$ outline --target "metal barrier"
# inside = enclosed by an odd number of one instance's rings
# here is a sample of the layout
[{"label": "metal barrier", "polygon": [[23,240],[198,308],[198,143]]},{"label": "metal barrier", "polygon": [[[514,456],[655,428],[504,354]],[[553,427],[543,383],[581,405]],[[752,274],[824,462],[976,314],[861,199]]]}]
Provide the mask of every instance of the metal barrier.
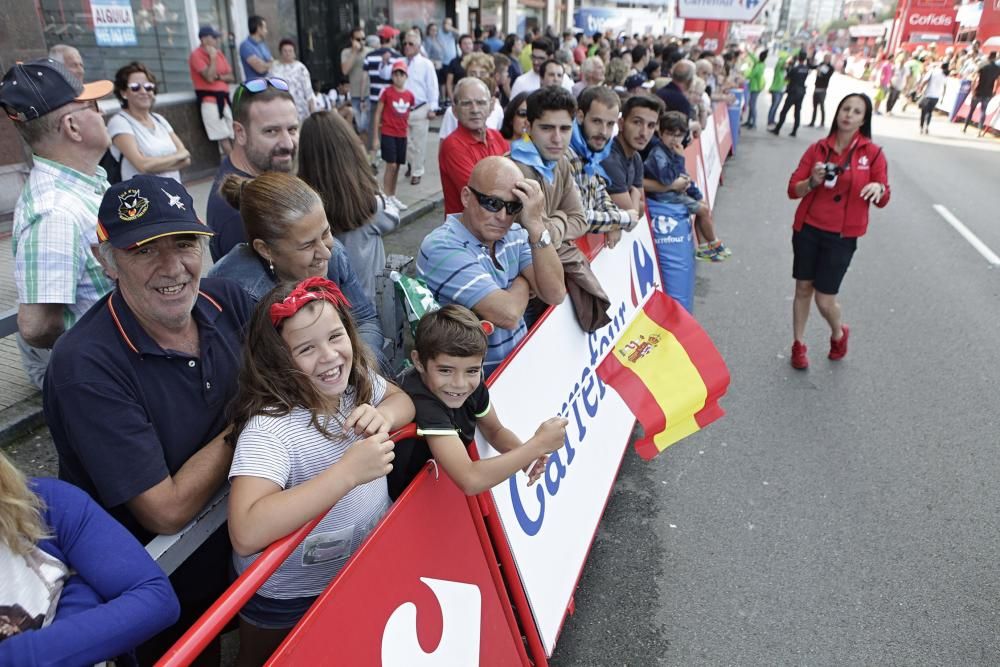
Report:
[{"label": "metal barrier", "polygon": [[0,313],[0,338],[4,338],[8,336],[12,335],[18,331],[17,318],[18,308],[16,306]]}]

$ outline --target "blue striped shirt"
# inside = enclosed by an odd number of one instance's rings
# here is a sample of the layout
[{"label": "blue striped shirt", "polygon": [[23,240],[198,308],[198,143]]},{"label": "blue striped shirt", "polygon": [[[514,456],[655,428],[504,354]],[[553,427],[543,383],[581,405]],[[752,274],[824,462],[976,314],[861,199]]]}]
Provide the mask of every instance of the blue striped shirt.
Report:
[{"label": "blue striped shirt", "polygon": [[[470,232],[455,215],[449,215],[444,224],[427,235],[421,245],[417,261],[417,273],[427,284],[440,304],[456,303],[471,309],[484,298],[496,290],[508,290],[516,277],[532,263],[532,254],[526,230],[516,224],[494,246],[495,264],[487,246]],[[494,333],[489,336],[484,368],[487,375],[513,350],[527,332],[523,317],[513,331],[496,327]]]}]

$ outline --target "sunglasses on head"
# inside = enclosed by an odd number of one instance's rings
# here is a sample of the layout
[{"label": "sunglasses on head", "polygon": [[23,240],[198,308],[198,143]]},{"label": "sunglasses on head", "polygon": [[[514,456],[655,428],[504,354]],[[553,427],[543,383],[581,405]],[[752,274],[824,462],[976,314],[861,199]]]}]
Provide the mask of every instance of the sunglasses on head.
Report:
[{"label": "sunglasses on head", "polygon": [[136,83],[138,82],[128,84],[128,89],[132,92],[139,92],[140,90],[144,90],[147,92],[156,92],[156,84],[150,82],[142,83]]},{"label": "sunglasses on head", "polygon": [[474,189],[470,186],[466,187],[475,195],[480,206],[486,210],[493,213],[499,212],[501,209],[505,209],[508,215],[515,215],[523,209],[523,204],[520,200],[510,201],[506,201],[498,197],[487,195]]},{"label": "sunglasses on head", "polygon": [[284,79],[272,77],[260,78],[251,80],[240,84],[237,89],[233,99],[233,106],[236,106],[243,95],[244,91],[253,94],[261,93],[270,86],[278,90],[288,92],[290,87]]}]

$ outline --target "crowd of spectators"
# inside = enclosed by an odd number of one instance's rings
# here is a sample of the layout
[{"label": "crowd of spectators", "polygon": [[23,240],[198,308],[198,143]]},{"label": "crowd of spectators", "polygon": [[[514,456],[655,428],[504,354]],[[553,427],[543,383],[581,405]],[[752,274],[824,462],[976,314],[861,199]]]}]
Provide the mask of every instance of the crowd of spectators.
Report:
[{"label": "crowd of spectators", "polygon": [[[384,468],[393,457],[384,433],[415,416],[419,424],[432,424],[446,406],[492,434],[503,457],[475,464],[463,458],[468,428],[429,445],[469,494],[488,488],[520,468],[538,480],[546,455],[561,444],[565,419],[549,420],[524,444],[491,414],[483,380],[501,364],[547,307],[569,300],[581,329],[594,332],[608,323],[610,301],[579,245],[585,238],[612,248],[644,219],[646,193],[675,202],[697,216],[701,259],[725,259],[706,206],[683,172],[682,148],[708,121],[713,102],[743,84],[736,55],[715,56],[669,38],[572,34],[458,34],[450,21],[405,31],[383,24],[372,47],[364,30],[354,30],[340,56],[344,83],[333,97],[310,77],[291,40],[281,40],[277,59],[267,49],[268,23],[255,15],[239,51],[241,78],[218,48],[219,32],[203,26],[189,64],[205,129],[222,154],[203,223],[182,180],[191,155],[164,117],[155,112],[157,78],[140,62],[129,63],[110,81],[83,83],[84,65],[72,48],[54,49],[51,57],[13,66],[0,85],[0,101],[33,154],[33,169],[15,210],[14,247],[19,303],[18,340],[29,376],[42,390],[45,413],[58,453],[61,479],[84,491],[38,483],[29,488],[0,461],[0,491],[49,502],[47,513],[30,510],[20,536],[0,535],[0,556],[46,552],[65,591],[96,568],[94,549],[121,552],[121,569],[105,588],[91,583],[96,625],[130,614],[128,628],[85,655],[90,663],[132,651],[142,665],[154,661],[226,587],[232,562],[241,568],[287,526],[257,521],[260,516],[300,517],[307,493],[282,495],[349,457],[354,484],[311,501],[362,502],[365,518],[324,576],[330,578],[387,508]],[[421,244],[415,269],[447,313],[419,331],[412,374],[396,389],[375,304],[375,277],[386,269],[382,236],[401,223],[395,177],[406,166],[410,187],[424,177],[429,124],[442,115],[438,159],[446,219]],[[188,524],[229,477],[237,490],[236,524],[216,531],[165,583],[134,545]],[[258,657],[300,617],[320,580],[299,591],[294,567],[255,597],[242,615],[248,652]],[[287,479],[257,453],[284,448],[284,417],[295,420],[294,432],[346,447],[363,435],[378,440],[379,456],[363,461],[340,450],[322,465],[291,461]],[[59,535],[69,519],[51,512],[64,503],[119,528],[76,549],[46,541],[47,526]],[[49,649],[78,642],[91,648],[97,637],[58,631],[61,611],[17,632],[61,637]],[[467,387],[460,392],[437,354],[462,361]],[[114,93],[123,108],[105,124],[96,101]],[[375,148],[392,171],[381,185],[372,169]],[[100,164],[108,151],[120,170],[112,185]],[[345,412],[349,429],[327,429],[325,419]],[[130,604],[115,604],[135,588]]]}]

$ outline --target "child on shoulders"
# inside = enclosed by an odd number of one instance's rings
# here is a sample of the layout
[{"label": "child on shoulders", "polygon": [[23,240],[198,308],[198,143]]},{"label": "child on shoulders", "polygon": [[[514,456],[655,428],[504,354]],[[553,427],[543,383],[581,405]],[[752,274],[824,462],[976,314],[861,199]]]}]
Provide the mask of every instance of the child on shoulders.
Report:
[{"label": "child on shoulders", "polygon": [[267,546],[326,511],[321,522],[259,589],[241,612],[239,664],[263,664],[389,508],[386,480],[394,455],[390,432],[410,422],[415,412],[410,397],[378,375],[372,354],[360,340],[346,300],[336,283],[317,276],[294,285],[280,284],[261,301],[253,317],[247,337],[237,395],[233,403],[233,429],[228,439],[236,445],[230,474],[229,525],[237,574],[246,569]]},{"label": "child on shoulders", "polygon": [[659,141],[654,143],[644,163],[644,186],[649,197],[656,201],[684,206],[695,218],[695,225],[700,241],[696,254],[697,259],[721,263],[732,254],[716,236],[711,213],[702,193],[686,171],[684,155],[683,141],[688,132],[688,117],[681,112],[669,111],[661,115],[659,121]]},{"label": "child on shoulders", "polygon": [[[478,494],[502,482],[521,469],[527,473],[531,486],[544,472],[548,454],[559,449],[564,442],[567,419],[555,416],[543,422],[532,437],[525,442],[503,425],[490,401],[488,389],[483,381],[482,366],[487,347],[487,334],[477,316],[471,310],[452,303],[423,316],[415,333],[415,348],[411,356],[414,366],[401,379],[401,385],[413,400],[416,411],[417,434],[425,437],[427,446],[421,455],[419,446],[412,451],[407,482],[431,455],[466,495]],[[467,448],[473,441],[477,427],[499,456],[477,461],[470,459]]]}]

